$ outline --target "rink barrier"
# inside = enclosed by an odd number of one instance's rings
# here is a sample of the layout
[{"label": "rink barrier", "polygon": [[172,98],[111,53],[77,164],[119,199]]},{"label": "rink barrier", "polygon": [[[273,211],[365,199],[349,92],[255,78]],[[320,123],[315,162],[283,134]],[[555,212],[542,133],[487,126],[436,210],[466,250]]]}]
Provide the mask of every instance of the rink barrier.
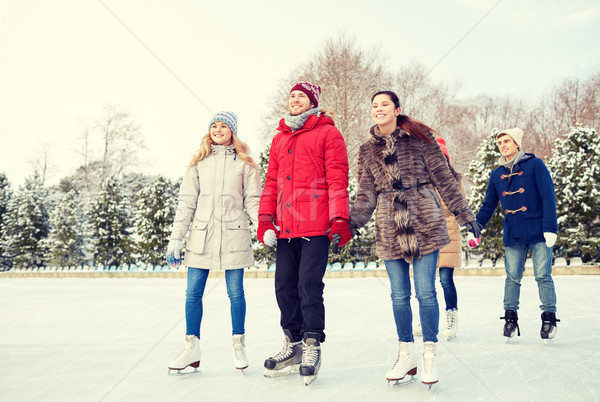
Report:
[{"label": "rink barrier", "polygon": [[[0,278],[37,277],[47,277],[106,278],[185,278],[187,270],[182,264],[177,270],[165,265],[143,265],[103,266],[95,266],[59,267],[54,266],[38,267],[20,267],[5,271],[0,271]],[[372,261],[366,264],[362,262],[353,263],[349,262],[335,262],[327,265],[325,277],[332,278],[388,277],[384,263]],[[472,261],[464,267],[455,269],[454,276],[505,276],[504,259],[499,259],[495,264],[490,260]],[[580,258],[573,258],[568,261],[563,258],[556,258],[553,267],[553,275],[600,275],[600,265],[584,265]],[[276,265],[261,264],[245,269],[244,277],[249,278],[274,278]],[[525,268],[524,276],[533,276],[533,265],[531,259],[527,259]],[[211,270],[210,277],[223,277],[225,272],[221,270]]]}]

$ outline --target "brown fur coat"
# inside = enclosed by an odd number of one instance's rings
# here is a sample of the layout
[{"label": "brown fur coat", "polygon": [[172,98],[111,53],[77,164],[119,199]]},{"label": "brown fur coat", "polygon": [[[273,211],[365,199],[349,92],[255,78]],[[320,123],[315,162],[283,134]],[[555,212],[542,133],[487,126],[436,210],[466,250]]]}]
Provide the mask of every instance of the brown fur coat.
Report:
[{"label": "brown fur coat", "polygon": [[387,136],[381,134],[377,126],[373,126],[370,131],[370,138],[361,145],[359,153],[358,170],[358,188],[356,200],[350,214],[350,219],[360,228],[368,222],[376,208],[376,253],[382,260],[403,259],[411,262],[446,246],[450,241],[441,202],[435,190],[439,192],[449,209],[461,225],[475,220],[442,152],[430,133],[432,143],[428,144],[399,129]]}]

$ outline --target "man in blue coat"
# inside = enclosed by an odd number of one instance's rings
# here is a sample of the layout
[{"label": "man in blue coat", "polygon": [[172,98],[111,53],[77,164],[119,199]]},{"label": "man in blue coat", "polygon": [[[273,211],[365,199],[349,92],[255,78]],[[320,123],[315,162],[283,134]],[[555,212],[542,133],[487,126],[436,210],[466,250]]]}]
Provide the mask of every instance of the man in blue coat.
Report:
[{"label": "man in blue coat", "polygon": [[505,268],[507,275],[505,282],[504,299],[505,321],[503,333],[507,340],[514,336],[515,331],[520,335],[517,312],[519,306],[520,288],[528,251],[532,251],[533,268],[541,302],[542,317],[541,337],[547,342],[555,336],[556,328],[556,299],[555,286],[551,275],[552,269],[552,252],[557,236],[557,225],[556,202],[553,183],[548,170],[542,160],[531,153],[523,153],[521,145],[523,133],[519,127],[500,131],[497,135],[496,140],[501,156],[498,161],[499,167],[492,171],[484,200],[476,218],[481,225],[486,226],[500,201],[504,218],[503,242],[505,247]]}]

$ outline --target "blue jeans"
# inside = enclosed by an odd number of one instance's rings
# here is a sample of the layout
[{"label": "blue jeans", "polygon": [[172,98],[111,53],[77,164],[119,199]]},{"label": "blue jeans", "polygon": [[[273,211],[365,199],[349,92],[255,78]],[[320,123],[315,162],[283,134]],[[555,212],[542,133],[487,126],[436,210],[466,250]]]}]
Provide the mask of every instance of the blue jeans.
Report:
[{"label": "blue jeans", "polygon": [[[437,266],[438,250],[432,253],[422,256],[419,260],[415,260],[413,264],[413,273],[416,295],[419,305],[419,313],[424,341],[437,342],[437,337],[439,325],[439,308],[436,295],[435,284]],[[393,311],[399,342],[413,342],[412,321],[412,313],[410,301],[411,295],[411,286],[409,272],[410,265],[406,260],[402,259],[384,261],[391,286],[391,295]]]},{"label": "blue jeans", "polygon": [[446,310],[451,310],[457,308],[457,293],[455,285],[453,280],[453,276],[454,268],[448,267],[439,267],[439,276],[441,285],[443,289],[443,293],[445,301]]},{"label": "blue jeans", "polygon": [[505,281],[504,302],[504,309],[516,311],[519,307],[520,289],[528,251],[531,250],[533,263],[534,274],[538,287],[539,297],[542,303],[540,307],[543,312],[556,312],[556,298],[554,282],[551,275],[552,271],[552,254],[553,248],[546,246],[545,242],[540,242],[532,244],[505,247],[505,268],[507,276]]},{"label": "blue jeans", "polygon": [[[203,313],[203,306],[202,301],[207,279],[209,274],[209,270],[189,267],[187,274],[187,284],[185,308],[186,322],[186,334],[200,336],[200,329]],[[246,305],[243,284],[243,269],[232,269],[225,271],[226,285],[231,307],[232,334],[245,334],[244,328],[246,311]]]}]

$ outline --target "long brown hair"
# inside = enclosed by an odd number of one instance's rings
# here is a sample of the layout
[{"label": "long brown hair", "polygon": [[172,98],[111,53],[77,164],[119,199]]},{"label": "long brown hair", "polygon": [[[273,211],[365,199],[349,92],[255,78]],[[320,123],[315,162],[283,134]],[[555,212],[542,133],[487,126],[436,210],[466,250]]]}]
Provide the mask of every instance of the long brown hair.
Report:
[{"label": "long brown hair", "polygon": [[[397,116],[397,126],[411,135],[420,140],[430,144],[433,142],[429,133],[437,133],[432,128],[421,122],[413,119],[406,115],[401,114]],[[387,91],[378,91],[371,97],[371,103],[375,97],[382,94],[388,95],[394,104],[395,108],[400,108],[401,106],[399,98],[395,92],[385,90]]]},{"label": "long brown hair", "polygon": [[[189,167],[193,166],[211,154],[211,147],[214,143],[209,133],[202,138],[201,144],[199,150],[195,153],[190,162]],[[236,151],[238,157],[244,162],[256,168],[257,166],[249,154],[249,149],[247,145],[243,142],[237,138],[237,135],[232,134],[232,143]]]}]

